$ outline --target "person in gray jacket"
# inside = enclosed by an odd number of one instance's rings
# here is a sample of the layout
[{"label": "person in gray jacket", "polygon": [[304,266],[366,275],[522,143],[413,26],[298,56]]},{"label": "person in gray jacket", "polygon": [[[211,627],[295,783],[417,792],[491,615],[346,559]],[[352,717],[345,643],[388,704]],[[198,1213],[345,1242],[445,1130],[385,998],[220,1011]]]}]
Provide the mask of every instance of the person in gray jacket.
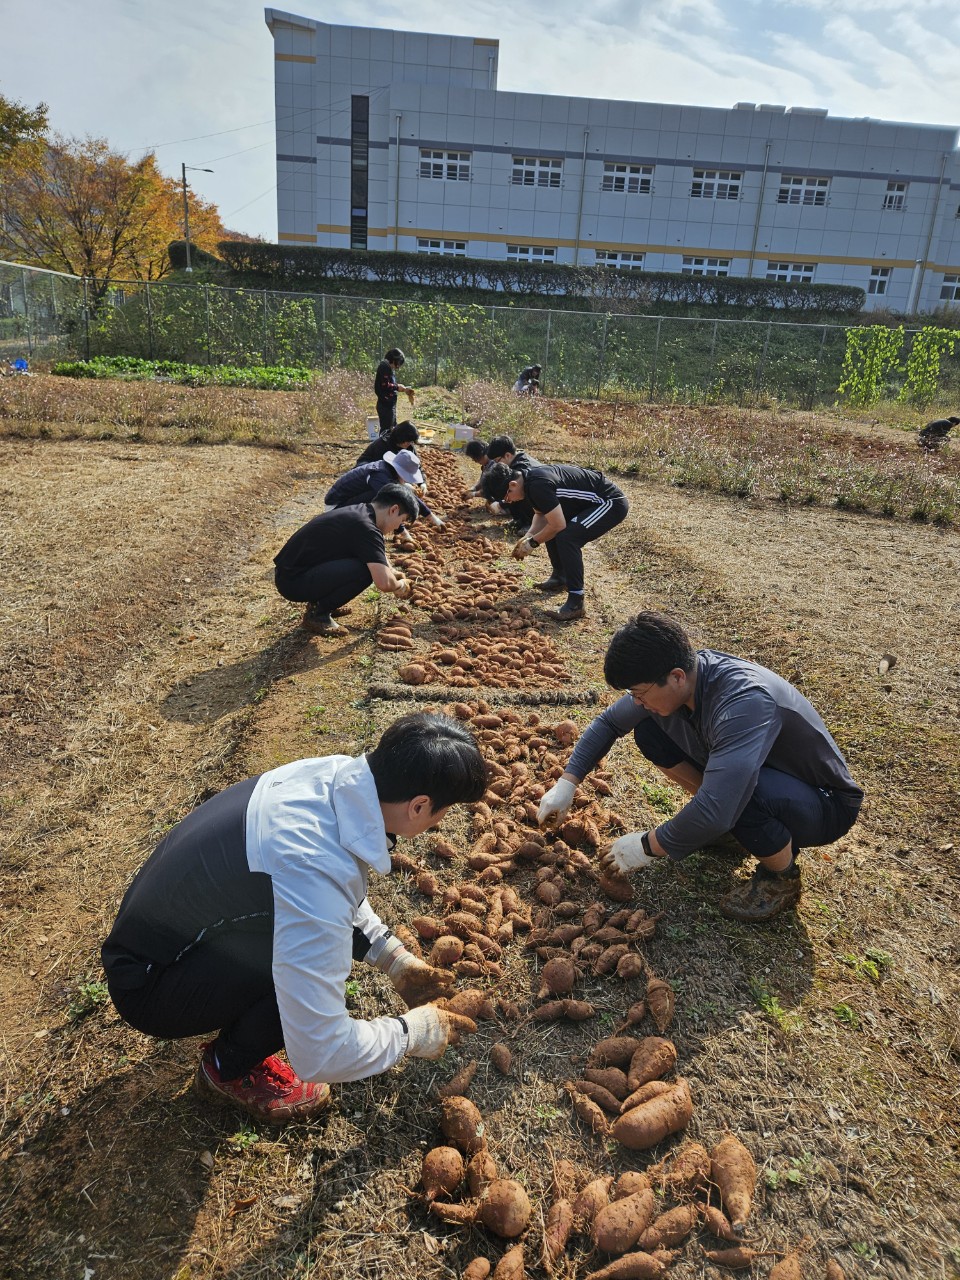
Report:
[{"label": "person in gray jacket", "polygon": [[[330,1083],[357,1080],[386,1070],[405,1056],[436,1059],[475,1024],[430,1002],[453,993],[453,975],[414,956],[377,916],[367,898],[370,871],[388,875],[396,836],[414,837],[438,825],[451,805],[478,801],[487,786],[487,768],[475,739],[464,727],[438,714],[412,713],[392,723],[370,754],[298,760],[234,785],[202,804],[169,831],[131,882],[101,953],[109,994],[122,1019],[145,1034],[171,1040],[217,1032],[202,1051],[195,1083],[201,1093],[272,1123],[311,1118],[330,1103]],[[355,1017],[347,1010],[345,987],[355,960],[382,970],[409,1009],[401,1016]]]},{"label": "person in gray jacket", "polygon": [[642,754],[693,797],[674,817],[651,830],[619,837],[607,855],[610,862],[625,874],[647,867],[660,857],[677,861],[728,833],[758,862],[752,877],[723,898],[719,909],[729,918],[745,921],[768,920],[796,903],[802,889],[797,858],[802,848],[833,843],[855,823],[863,798],[837,746],[813,705],[784,679],[758,664],[711,649],[694,650],[683,628],[665,615],[644,611],[614,634],[605,657],[604,672],[608,684],[628,692],[593,721],[580,739],[561,778],[542,798],[538,816],[541,824],[568,812],[579,784],[619,738],[631,732]]}]

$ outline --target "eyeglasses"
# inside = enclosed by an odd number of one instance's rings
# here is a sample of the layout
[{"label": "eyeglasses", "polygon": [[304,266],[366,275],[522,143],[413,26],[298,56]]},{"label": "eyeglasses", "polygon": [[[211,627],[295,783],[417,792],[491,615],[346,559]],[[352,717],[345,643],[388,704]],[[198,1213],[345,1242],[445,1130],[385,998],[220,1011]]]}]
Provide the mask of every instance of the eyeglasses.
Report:
[{"label": "eyeglasses", "polygon": [[651,682],[644,686],[636,686],[632,687],[627,691],[634,701],[641,701],[652,688],[657,687],[657,682]]}]

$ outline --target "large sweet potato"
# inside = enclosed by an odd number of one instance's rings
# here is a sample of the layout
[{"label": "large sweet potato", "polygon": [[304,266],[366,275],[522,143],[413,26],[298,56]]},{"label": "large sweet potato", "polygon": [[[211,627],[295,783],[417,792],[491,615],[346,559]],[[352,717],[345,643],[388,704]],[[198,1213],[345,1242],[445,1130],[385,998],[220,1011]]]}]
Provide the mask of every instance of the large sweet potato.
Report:
[{"label": "large sweet potato", "polygon": [[677,1058],[676,1046],[670,1040],[655,1036],[648,1036],[641,1040],[631,1059],[627,1073],[629,1086],[632,1091],[652,1080],[661,1078],[675,1066]]},{"label": "large sweet potato", "polygon": [[484,1123],[478,1109],[468,1098],[457,1096],[442,1098],[442,1111],[441,1128],[444,1134],[462,1151],[470,1155],[484,1148],[486,1144]]},{"label": "large sweet potato", "polygon": [[692,1117],[693,1107],[688,1085],[682,1078],[668,1092],[653,1098],[621,1115],[614,1123],[611,1131],[614,1138],[629,1149],[646,1149],[655,1145],[671,1134],[679,1131],[686,1127]]},{"label": "large sweet potato", "polygon": [[711,1163],[711,1179],[717,1187],[735,1233],[741,1236],[749,1216],[756,1184],[757,1172],[753,1157],[741,1141],[732,1134],[728,1134],[710,1151]]},{"label": "large sweet potato", "polygon": [[572,1203],[567,1199],[561,1198],[551,1205],[546,1218],[543,1237],[542,1260],[544,1268],[549,1275],[553,1275],[555,1266],[564,1252],[574,1224],[574,1215]]},{"label": "large sweet potato", "polygon": [[529,1223],[532,1211],[527,1193],[521,1184],[511,1179],[496,1179],[485,1187],[481,1195],[478,1217],[485,1227],[503,1238],[512,1239],[521,1235]]},{"label": "large sweet potato", "polygon": [[664,1265],[657,1257],[645,1252],[632,1252],[610,1263],[605,1267],[586,1276],[585,1280],[659,1280],[667,1274]]},{"label": "large sweet potato", "polygon": [[599,1211],[593,1221],[591,1233],[594,1244],[605,1253],[620,1255],[630,1250],[652,1221],[655,1214],[655,1199],[652,1191],[648,1188],[610,1203]]}]

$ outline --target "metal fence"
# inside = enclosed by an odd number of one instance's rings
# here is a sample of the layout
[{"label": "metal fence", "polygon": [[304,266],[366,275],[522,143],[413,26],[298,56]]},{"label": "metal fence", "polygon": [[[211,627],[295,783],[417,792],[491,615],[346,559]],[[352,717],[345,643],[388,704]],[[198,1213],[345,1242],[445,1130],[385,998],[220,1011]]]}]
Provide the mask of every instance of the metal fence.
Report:
[{"label": "metal fence", "polygon": [[729,400],[747,404],[768,396],[805,407],[836,398],[848,328],[839,325],[642,315],[484,305],[292,293],[176,282],[117,284],[96,304],[86,280],[0,261],[0,349],[5,360],[126,355],[203,364],[283,364],[325,369],[343,367],[368,371],[390,345],[406,351],[412,381],[448,385],[478,377],[512,382],[520,368],[535,361],[543,367],[543,386],[548,395],[613,398],[628,393],[659,401]]}]

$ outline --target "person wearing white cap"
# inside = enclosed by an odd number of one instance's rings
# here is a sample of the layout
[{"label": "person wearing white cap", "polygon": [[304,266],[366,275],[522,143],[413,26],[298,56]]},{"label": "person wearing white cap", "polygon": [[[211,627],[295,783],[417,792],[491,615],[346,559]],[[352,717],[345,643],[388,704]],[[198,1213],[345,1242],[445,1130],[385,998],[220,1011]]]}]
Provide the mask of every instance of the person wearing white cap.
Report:
[{"label": "person wearing white cap", "polygon": [[[417,456],[407,449],[388,451],[381,461],[368,463],[355,467],[336,480],[324,497],[327,510],[368,502],[387,484],[405,483],[415,487],[424,485],[424,478]],[[417,494],[418,511],[436,527],[441,529],[445,526],[443,520],[430,509],[421,497]]]}]

